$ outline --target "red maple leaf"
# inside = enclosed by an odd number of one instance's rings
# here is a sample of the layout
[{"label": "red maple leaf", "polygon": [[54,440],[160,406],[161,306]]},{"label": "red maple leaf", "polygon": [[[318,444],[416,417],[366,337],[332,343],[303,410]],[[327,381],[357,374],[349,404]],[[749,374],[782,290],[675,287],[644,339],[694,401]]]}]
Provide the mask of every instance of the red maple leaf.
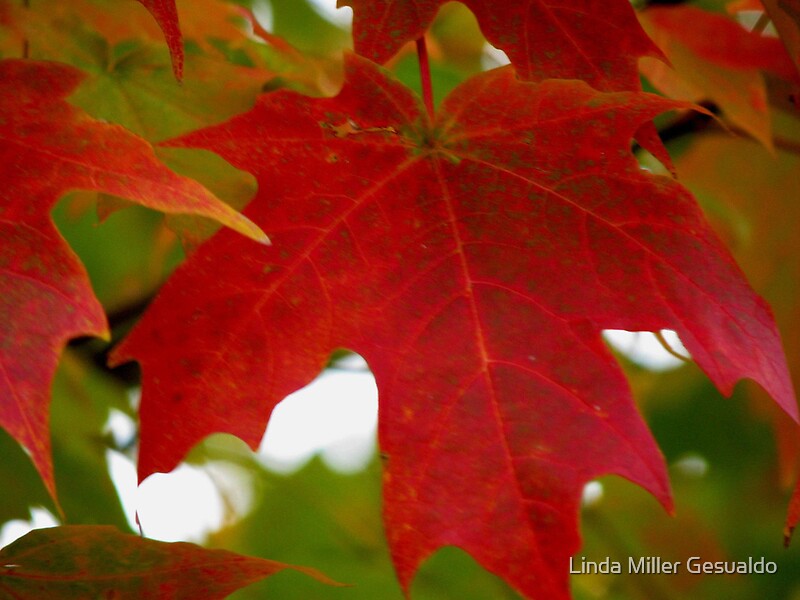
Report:
[{"label": "red maple leaf", "polygon": [[120,127],[97,122],[63,100],[82,80],[80,72],[63,64],[4,59],[0,64],[0,188],[0,316],[4,324],[0,346],[0,425],[27,448],[50,493],[55,497],[50,451],[48,412],[51,384],[61,350],[68,339],[83,335],[108,335],[103,311],[93,294],[85,270],[55,228],[48,214],[60,195],[76,189],[104,191],[165,212],[197,214],[216,219],[251,236],[265,240],[259,229],[192,180],[177,176],[157,161],[150,144]]},{"label": "red maple leaf", "polygon": [[568,598],[567,560],[578,548],[577,508],[583,483],[603,473],[617,473],[649,489],[667,507],[671,501],[661,455],[635,409],[626,382],[600,338],[602,329],[677,330],[697,362],[726,394],[742,376],[758,380],[791,415],[797,412],[773,318],[707,226],[693,198],[673,180],[642,172],[630,152],[630,140],[642,123],[683,104],[636,92],[601,93],[578,81],[519,82],[510,67],[468,80],[447,98],[433,123],[413,94],[368,60],[349,57],[344,89],[333,99],[311,99],[286,91],[263,96],[252,111],[173,141],[170,145],[210,149],[256,176],[261,187],[247,214],[269,227],[275,246],[253,247],[224,231],[197,251],[166,285],[138,326],[114,354],[114,362],[135,358],[144,367],[139,478],[174,468],[191,446],[212,432],[230,432],[256,448],[273,406],[317,375],[333,349],[343,346],[363,354],[375,374],[380,394],[380,446],[388,457],[384,483],[386,524],[395,565],[406,590],[419,563],[441,545],[456,544],[529,597]]},{"label": "red maple leaf", "polygon": [[[463,0],[464,4],[473,11],[487,40],[507,53],[519,76],[526,80],[540,80],[550,78],[580,79],[603,91],[639,89],[637,60],[643,56],[662,57],[661,53],[643,31],[628,0],[585,0],[567,3],[548,0],[527,0],[523,2],[489,2],[485,0]],[[339,6],[351,6],[354,12],[353,33],[356,53],[380,63],[387,61],[406,43],[421,37],[431,24],[437,12],[447,0],[339,0]]]},{"label": "red maple leaf", "polygon": [[726,68],[737,69],[760,69],[771,72],[787,80],[797,79],[797,73],[787,52],[778,38],[763,36],[747,30],[730,18],[690,6],[661,7],[657,6],[649,8],[641,14],[644,19],[664,31],[670,39],[689,47],[699,57]]},{"label": "red maple leaf", "polygon": [[[539,81],[550,78],[579,79],[602,91],[641,90],[637,62],[643,55],[663,60],[663,55],[642,29],[630,4],[625,0],[584,0],[580,2],[558,3],[546,0],[528,0],[524,2],[487,2],[483,0],[465,0],[464,4],[474,12],[482,31],[489,42],[506,52],[519,77],[527,81]],[[355,50],[361,55],[381,63],[386,61],[404,44],[422,36],[430,25],[444,0],[339,0],[339,6],[351,6],[354,12],[353,33]],[[643,122],[635,138],[669,169],[674,171],[670,158],[660,140],[653,124]]]}]

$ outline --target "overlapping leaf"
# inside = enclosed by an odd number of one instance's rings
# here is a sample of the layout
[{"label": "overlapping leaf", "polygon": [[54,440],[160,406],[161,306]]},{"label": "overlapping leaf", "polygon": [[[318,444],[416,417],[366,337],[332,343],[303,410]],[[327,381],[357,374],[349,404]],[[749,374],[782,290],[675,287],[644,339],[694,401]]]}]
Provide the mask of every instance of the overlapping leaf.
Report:
[{"label": "overlapping leaf", "polygon": [[797,69],[800,74],[800,1],[796,0],[762,0],[767,12],[774,23],[777,30]]},{"label": "overlapping leaf", "polygon": [[772,73],[789,81],[800,80],[780,40],[747,31],[737,23],[724,16],[687,6],[674,7],[654,7],[643,12],[641,18],[646,30],[668,58],[671,66],[651,59],[642,63],[643,72],[657,89],[671,97],[693,101],[710,100],[716,103],[733,123],[772,149],[771,115],[765,82],[761,71]]},{"label": "overlapping leaf", "polygon": [[[71,100],[92,115],[123,126],[153,143],[230,117],[250,107],[264,83],[275,75],[258,52],[265,46],[251,43],[245,38],[243,28],[229,21],[238,14],[232,6],[217,0],[196,0],[185,28],[191,47],[185,69],[187,78],[181,85],[176,82],[170,71],[170,63],[162,41],[154,42],[150,17],[135,3],[100,2],[88,0],[70,0],[66,2],[36,2],[32,8],[11,7],[13,22],[30,41],[27,57],[39,60],[54,60],[71,64],[85,72],[86,78]],[[227,52],[241,57],[242,64],[227,60]],[[201,24],[197,14],[203,15],[210,23]]]},{"label": "overlapping leaf", "polygon": [[[506,52],[519,77],[530,82],[551,78],[580,79],[602,91],[641,90],[638,73],[638,60],[645,56],[662,59],[661,53],[643,31],[629,2],[622,0],[605,1],[589,0],[564,4],[543,0],[528,0],[524,2],[487,2],[483,0],[465,0],[465,4],[475,13],[481,28],[488,41]],[[422,36],[445,0],[381,0],[377,2],[361,0],[339,0],[339,6],[351,6],[354,11],[353,32],[355,49],[360,54],[378,62],[385,62],[405,43]],[[636,136],[638,141],[670,169],[672,165],[653,125],[643,122]]]},{"label": "overlapping leaf", "polygon": [[800,0],[734,0],[728,4],[728,9],[732,12],[748,10],[766,10],[790,56],[800,73]]},{"label": "overlapping leaf", "polygon": [[178,18],[177,8],[175,4],[175,0],[137,0],[152,14],[162,30],[172,58],[173,69],[175,76],[178,80],[182,80],[184,59],[183,46],[183,41],[180,29]]},{"label": "overlapping leaf", "polygon": [[[759,149],[746,140],[719,136],[709,136],[695,142],[677,163],[681,178],[713,207],[720,227],[739,262],[773,307],[779,324],[785,333],[785,350],[790,365],[800,365],[800,312],[797,307],[800,296],[800,269],[798,240],[795,225],[800,217],[796,200],[800,195],[800,160],[797,155],[800,137],[800,122],[784,118],[777,129],[782,135],[777,153],[771,154]],[[797,477],[797,468],[800,463],[800,432],[796,423],[781,415],[775,415],[774,420],[779,449],[784,469],[789,471],[788,477]],[[800,516],[800,486],[791,503],[787,531],[795,526]],[[800,373],[794,371],[795,387],[800,381]]]},{"label": "overlapping leaf", "polygon": [[[239,593],[238,600],[261,600],[274,597],[283,600],[323,600],[335,598],[354,600],[401,600],[405,598],[394,574],[382,525],[379,465],[373,463],[366,470],[347,475],[334,473],[319,460],[315,460],[294,475],[277,475],[261,467],[255,470],[259,487],[265,490],[259,502],[244,520],[233,524],[214,535],[211,542],[244,554],[263,556],[279,556],[288,561],[309,563],[342,581],[355,582],[354,586],[346,590],[322,588],[312,578],[270,579]],[[429,600],[519,600],[519,595],[501,581],[489,574],[462,552],[450,548],[425,565],[413,587],[412,598],[425,598]],[[248,457],[237,455],[237,460],[252,458],[248,450]]]},{"label": "overlapping leaf", "polygon": [[163,34],[170,52],[174,76],[180,81],[183,76],[184,56],[183,43],[175,0],[136,0],[147,9],[155,20]]},{"label": "overlapping leaf", "polygon": [[[255,42],[245,35],[247,12],[221,0],[199,0],[179,4],[185,15],[182,26],[187,48],[184,70],[185,79],[179,86],[170,69],[170,61],[161,34],[148,13],[135,3],[120,3],[113,0],[72,0],[59,2],[40,0],[28,8],[12,5],[8,7],[12,24],[29,40],[28,57],[43,60],[58,60],[80,68],[87,76],[70,101],[94,116],[123,126],[152,142],[158,141],[226,119],[249,108],[266,82],[276,77],[276,69],[280,70],[280,82],[319,94],[318,85],[328,89],[332,86],[322,62],[301,56],[277,36],[269,36],[269,45]],[[201,182],[238,209],[252,196],[251,178],[235,170],[197,161],[188,164],[173,152],[159,151],[158,156],[172,168]],[[201,219],[171,216],[166,219],[167,225],[179,233],[185,246],[193,246],[219,228]],[[116,208],[125,204],[115,201],[111,203],[101,202],[100,206]],[[18,55],[22,42],[15,42],[13,49]]]},{"label": "overlapping leaf", "polygon": [[[629,3],[625,0],[604,1],[584,0],[580,2],[562,3],[545,0],[527,0],[523,2],[490,2],[483,0],[464,0],[465,4],[475,13],[482,30],[489,42],[506,52],[521,78],[528,80],[551,78],[580,79],[603,91],[638,89],[637,61],[642,55],[660,57],[658,50],[643,32]],[[381,63],[389,59],[404,44],[420,37],[430,25],[444,0],[339,0],[339,6],[351,6],[354,11],[353,31],[355,48],[359,54]]]},{"label": "overlapping leaf", "polygon": [[264,235],[255,225],[191,180],[179,177],[156,160],[150,145],[122,128],[95,121],[63,100],[82,79],[77,70],[58,64],[16,60],[0,61],[0,155],[0,228],[3,245],[0,251],[0,312],[4,325],[0,346],[0,424],[28,449],[50,492],[54,495],[48,424],[48,410],[50,386],[60,351],[68,339],[82,335],[107,335],[104,313],[93,295],[83,267],[54,228],[48,213],[61,194],[74,189],[102,190],[165,212],[196,214],[215,219],[263,242]]},{"label": "overlapping leaf", "polygon": [[797,410],[770,310],[751,290],[704,221],[691,196],[672,180],[643,173],[629,152],[630,140],[640,126],[661,112],[686,105],[638,93],[602,94],[576,81],[521,83],[510,69],[486,73],[463,84],[446,101],[433,124],[412,94],[366,60],[350,57],[345,87],[335,99],[314,100],[283,91],[264,96],[253,110],[226,123],[178,139],[172,145],[210,149],[256,176],[262,186],[248,213],[257,222],[269,223],[275,247],[251,248],[225,232],[201,248],[168,283],[141,323],[115,354],[115,362],[135,357],[144,368],[139,478],[174,468],[191,446],[213,431],[233,432],[255,448],[274,404],[315,377],[333,349],[346,346],[365,356],[377,378],[380,394],[380,443],[388,458],[384,492],[389,542],[402,585],[407,588],[420,562],[442,545],[457,545],[530,597],[567,598],[566,560],[578,548],[577,509],[582,484],[601,473],[614,472],[641,484],[670,506],[668,486],[658,450],[634,408],[625,381],[600,339],[601,329],[676,329],[698,363],[726,394],[741,377],[757,379],[792,416]]},{"label": "overlapping leaf", "polygon": [[[111,408],[130,411],[124,387],[95,366],[79,359],[76,353],[67,349],[63,355],[52,388],[51,417],[50,421],[56,484],[64,518],[71,524],[94,524],[100,522],[119,527],[129,532],[130,528],[108,470],[105,454],[114,443],[103,431],[104,425],[108,420]],[[0,428],[0,476],[3,492],[0,496],[0,524],[16,519],[32,519],[31,507],[53,507],[52,502],[29,458],[15,440]]]},{"label": "overlapping leaf", "polygon": [[190,543],[165,543],[121,533],[109,526],[66,526],[35,530],[0,551],[0,593],[9,598],[24,599],[58,598],[63,600],[93,598],[109,598],[138,600],[159,599],[221,599],[240,588],[286,569],[293,569],[329,584],[333,582],[314,570],[263,559],[238,555],[228,551],[205,549]]}]

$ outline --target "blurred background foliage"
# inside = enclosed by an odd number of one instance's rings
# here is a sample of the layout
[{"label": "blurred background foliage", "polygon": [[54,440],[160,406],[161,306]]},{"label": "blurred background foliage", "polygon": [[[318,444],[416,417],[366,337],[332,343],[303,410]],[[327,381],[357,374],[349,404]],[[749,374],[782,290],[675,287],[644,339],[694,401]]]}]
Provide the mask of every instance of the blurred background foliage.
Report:
[{"label": "blurred background foliage", "polygon": [[[654,499],[632,484],[610,476],[592,487],[582,514],[584,546],[580,554],[591,560],[652,556],[684,561],[695,554],[711,560],[740,560],[763,556],[779,565],[777,574],[744,576],[584,575],[572,577],[576,599],[800,599],[800,550],[783,547],[782,532],[788,494],[798,469],[798,430],[752,386],[740,383],[732,399],[724,399],[691,363],[663,372],[648,370],[620,353],[638,402],[669,464],[676,504],[675,517],[667,516]],[[341,55],[350,45],[347,9],[337,16],[306,0],[178,0],[187,57],[183,84],[176,84],[161,33],[145,9],[134,0],[0,0],[0,56],[64,61],[82,69],[87,78],[71,100],[95,117],[123,125],[154,143],[221,121],[250,107],[259,93],[288,88],[314,95],[334,94],[341,79]],[[723,77],[741,77],[763,87],[767,105],[743,113],[736,108],[753,101],[752,89],[721,96],[711,83],[692,80],[693,98],[718,115],[715,120],[697,113],[670,115],[657,123],[682,180],[695,194],[752,283],[775,309],[797,385],[800,372],[800,207],[800,125],[793,82],[776,77],[769,66],[716,65],[689,43],[682,43],[675,78],[697,70]],[[295,573],[283,573],[236,593],[235,598],[401,599],[383,533],[380,510],[380,459],[376,451],[367,468],[354,473],[336,473],[317,458],[290,475],[271,471],[239,441],[216,435],[199,446],[187,461],[217,474],[226,507],[222,527],[206,535],[205,543],[247,554],[314,567],[354,587],[329,588]],[[0,524],[30,518],[32,507],[44,507],[64,523],[104,523],[132,530],[131,515],[125,513],[108,470],[108,450],[135,459],[135,432],[126,440],[112,434],[108,419],[113,412],[135,418],[136,369],[130,366],[110,372],[105,365],[106,344],[96,340],[75,340],[66,351],[53,389],[52,426],[56,479],[62,506],[53,506],[24,451],[0,430]],[[60,230],[86,266],[96,293],[106,309],[116,342],[134,323],[168,275],[192,249],[215,231],[211,223],[166,217],[109,197],[75,192],[65,197],[53,213]],[[436,103],[467,76],[503,63],[502,55],[487,47],[473,16],[462,4],[445,4],[428,35]],[[411,593],[416,600],[517,598],[515,593],[458,549],[447,548],[432,556],[417,576]],[[224,200],[241,209],[255,191],[255,180],[207,152],[159,148],[157,152],[173,169],[198,179]],[[407,47],[387,65],[408,86],[419,89],[417,58]],[[683,2],[727,19],[751,23],[760,15],[736,14],[725,0]],[[640,151],[641,164],[660,173],[665,168]],[[645,89],[664,93],[656,81],[644,78]],[[670,44],[678,37],[664,29],[658,34]],[[637,2],[646,22],[647,2]]]}]

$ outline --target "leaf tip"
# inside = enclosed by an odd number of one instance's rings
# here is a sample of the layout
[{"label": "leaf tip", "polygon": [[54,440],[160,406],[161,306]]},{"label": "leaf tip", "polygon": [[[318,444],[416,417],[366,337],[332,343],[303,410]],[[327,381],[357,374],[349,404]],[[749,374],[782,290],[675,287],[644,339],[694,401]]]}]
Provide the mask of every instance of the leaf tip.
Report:
[{"label": "leaf tip", "polygon": [[255,241],[263,245],[267,246],[271,246],[273,244],[272,243],[268,236],[262,232],[262,233],[261,237],[255,238],[254,237]]},{"label": "leaf tip", "polygon": [[323,584],[334,587],[354,587],[354,584],[340,582],[329,577],[316,569],[308,567],[298,566],[291,566],[290,568],[297,572],[301,573],[318,581]]},{"label": "leaf tip", "polygon": [[262,245],[271,245],[271,241],[265,232],[254,222],[246,216],[227,205],[223,205],[224,214],[217,213],[211,217],[216,219],[221,223],[250,239]]},{"label": "leaf tip", "polygon": [[245,217],[241,218],[246,219],[246,223],[243,223],[241,228],[237,228],[237,230],[256,242],[266,246],[271,246],[271,241],[264,231],[254,223]]}]

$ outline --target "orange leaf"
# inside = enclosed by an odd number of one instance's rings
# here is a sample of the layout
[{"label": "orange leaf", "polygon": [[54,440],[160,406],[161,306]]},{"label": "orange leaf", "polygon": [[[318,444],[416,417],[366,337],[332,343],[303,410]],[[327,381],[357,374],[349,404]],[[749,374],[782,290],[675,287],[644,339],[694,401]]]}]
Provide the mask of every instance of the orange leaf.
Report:
[{"label": "orange leaf", "polygon": [[668,58],[674,70],[658,61],[646,60],[642,62],[642,72],[659,91],[673,98],[693,101],[710,100],[717,104],[729,119],[767,147],[772,149],[771,116],[766,87],[761,71],[766,71],[789,80],[796,78],[795,70],[779,40],[749,32],[727,17],[687,6],[673,7],[653,7],[641,13],[641,21],[652,38]]}]

